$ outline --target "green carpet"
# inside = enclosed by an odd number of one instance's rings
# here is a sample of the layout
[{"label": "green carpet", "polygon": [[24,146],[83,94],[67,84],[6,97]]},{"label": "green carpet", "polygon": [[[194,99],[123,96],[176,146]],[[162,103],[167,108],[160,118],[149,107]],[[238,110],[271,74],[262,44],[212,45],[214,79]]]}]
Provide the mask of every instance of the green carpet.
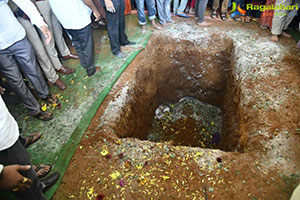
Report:
[{"label": "green carpet", "polygon": [[[147,34],[142,34],[138,23],[137,15],[128,15],[126,18],[126,32],[130,41],[136,42],[136,45],[128,47],[123,51],[127,53],[127,58],[123,59],[116,58],[111,52],[107,31],[103,28],[93,31],[95,47],[95,66],[101,66],[102,71],[96,74],[91,77],[87,77],[85,70],[81,66],[78,60],[68,60],[62,62],[64,66],[75,68],[76,72],[70,75],[60,75],[60,77],[68,86],[67,90],[61,91],[54,87],[50,87],[50,92],[57,95],[59,99],[59,104],[55,105],[43,105],[46,109],[54,114],[54,119],[48,122],[44,122],[31,117],[25,108],[20,104],[17,105],[8,103],[9,110],[16,119],[20,127],[23,131],[22,135],[26,136],[33,132],[39,132],[43,133],[43,138],[38,142],[27,149],[31,155],[33,164],[54,164],[54,169],[51,171],[56,171],[60,172],[62,178],[75,151],[82,137],[95,113],[108,93],[122,73],[139,52],[145,47],[151,35],[150,27],[147,27]],[[59,182],[47,191],[46,195],[49,199],[53,195],[59,186]]]}]

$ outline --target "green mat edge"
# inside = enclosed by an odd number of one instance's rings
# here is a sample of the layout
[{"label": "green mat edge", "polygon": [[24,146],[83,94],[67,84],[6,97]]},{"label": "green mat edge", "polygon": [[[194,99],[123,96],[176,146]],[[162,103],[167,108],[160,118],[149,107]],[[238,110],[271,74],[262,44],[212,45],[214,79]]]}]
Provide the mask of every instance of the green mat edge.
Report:
[{"label": "green mat edge", "polygon": [[44,195],[49,199],[54,195],[58,188],[65,172],[67,169],[72,157],[78,146],[91,121],[99,108],[103,101],[119,78],[127,67],[132,61],[146,46],[152,34],[149,34],[146,39],[142,45],[143,48],[133,53],[130,57],[126,59],[124,63],[116,74],[115,78],[111,84],[106,86],[100,94],[92,105],[84,115],[75,129],[67,143],[63,147],[59,152],[67,152],[58,159],[53,170],[59,172],[61,176],[60,177],[56,184],[51,187]]}]

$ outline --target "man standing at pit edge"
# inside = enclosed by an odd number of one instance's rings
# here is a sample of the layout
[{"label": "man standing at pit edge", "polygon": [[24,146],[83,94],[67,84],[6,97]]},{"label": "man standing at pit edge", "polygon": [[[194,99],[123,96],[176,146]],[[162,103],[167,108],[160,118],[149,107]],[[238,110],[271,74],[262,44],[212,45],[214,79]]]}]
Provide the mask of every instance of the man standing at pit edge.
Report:
[{"label": "man standing at pit edge", "polygon": [[[296,15],[298,11],[300,3],[300,0],[276,0],[275,3],[275,7],[280,7],[280,8],[284,7],[284,9],[275,9],[274,12],[274,17],[273,17],[271,33],[272,33],[271,41],[276,42],[280,41],[279,40],[279,36],[281,35],[285,37],[291,37],[291,35],[284,31],[288,29],[289,24],[291,23],[293,19]],[[293,9],[291,10],[287,9],[290,5]]]},{"label": "man standing at pit edge", "polygon": [[100,14],[92,0],[49,0],[49,2],[53,12],[56,16],[62,25],[70,36],[79,57],[81,64],[86,70],[88,76],[91,76],[96,73],[100,71],[100,67],[94,67],[94,45],[92,33],[90,25],[91,21],[90,15],[92,11],[95,17],[95,21],[99,21],[101,17]]}]

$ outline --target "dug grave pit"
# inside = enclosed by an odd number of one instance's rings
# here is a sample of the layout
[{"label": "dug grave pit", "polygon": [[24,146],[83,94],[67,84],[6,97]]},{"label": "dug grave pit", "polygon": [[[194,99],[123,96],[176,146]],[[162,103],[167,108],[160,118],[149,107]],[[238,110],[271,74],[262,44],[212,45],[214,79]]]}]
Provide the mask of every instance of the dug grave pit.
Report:
[{"label": "dug grave pit", "polygon": [[[134,137],[143,140],[148,140],[156,142],[170,142],[170,144],[188,146],[208,148],[215,148],[230,151],[242,150],[239,140],[238,129],[238,114],[236,110],[237,104],[232,99],[239,99],[238,94],[238,87],[232,77],[233,65],[231,61],[232,55],[233,43],[231,39],[214,34],[208,42],[206,48],[200,47],[195,43],[185,40],[175,41],[171,39],[167,40],[160,40],[159,37],[155,43],[157,51],[151,56],[147,56],[145,51],[141,53],[142,61],[137,62],[137,68],[134,87],[130,89],[130,100],[123,108],[125,112],[120,116],[120,120],[116,124],[116,133],[119,138]],[[152,42],[147,48],[151,48]]]},{"label": "dug grave pit", "polygon": [[[240,200],[251,199],[270,199],[279,200],[288,199],[299,178],[297,174],[299,170],[299,136],[294,132],[299,125],[297,120],[299,93],[299,68],[297,68],[298,59],[292,58],[288,62],[284,59],[286,51],[283,47],[253,37],[253,33],[242,29],[221,31],[215,28],[204,30],[195,30],[191,25],[183,24],[161,34],[154,34],[145,50],[141,52],[129,66],[114,87],[103,104],[99,109],[74,156],[64,177],[55,199],[92,199],[100,195],[107,199],[205,199],[205,194],[210,199]],[[178,108],[183,107],[184,115],[194,114],[194,110],[189,108],[212,107],[218,117],[223,119],[220,125],[210,117],[201,118],[201,128],[207,129],[211,126],[221,127],[219,144],[211,146],[204,144],[206,148],[202,148],[196,140],[187,140],[185,129],[195,133],[195,126],[189,126],[194,123],[187,118],[165,128],[173,133],[178,124],[182,135],[177,138],[151,138],[149,133],[153,132],[153,119],[163,116],[160,111],[167,116]],[[284,89],[276,84],[279,80],[284,85],[286,95],[273,95]],[[274,117],[273,108],[276,112],[279,117]],[[289,113],[289,117],[285,117],[284,113]],[[268,103],[263,102],[265,96]],[[264,51],[264,57],[259,56]],[[289,66],[282,69],[282,65]],[[164,129],[165,124],[159,127]],[[291,51],[297,56],[297,52]]]}]

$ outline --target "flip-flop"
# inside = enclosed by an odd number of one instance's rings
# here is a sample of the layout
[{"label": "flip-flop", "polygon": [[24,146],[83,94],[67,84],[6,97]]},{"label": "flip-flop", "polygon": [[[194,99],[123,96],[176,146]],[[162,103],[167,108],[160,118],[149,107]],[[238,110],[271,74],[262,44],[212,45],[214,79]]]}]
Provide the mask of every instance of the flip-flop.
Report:
[{"label": "flip-flop", "polygon": [[184,14],[178,13],[176,13],[177,16],[185,18],[189,18],[191,17],[187,15],[183,13]]},{"label": "flip-flop", "polygon": [[[31,165],[36,167],[35,168],[34,170],[36,174],[38,177],[38,178],[42,178],[48,175],[52,169],[52,165],[43,165],[43,166],[39,164],[35,165]],[[39,172],[45,169],[46,166],[50,167],[49,168],[49,170],[40,175],[38,175]]]},{"label": "flip-flop", "polygon": [[24,139],[28,139],[27,138],[29,139],[25,141],[27,142],[25,143],[24,147],[26,148],[36,142],[41,138],[42,134],[37,132],[38,133],[33,133],[29,136]]},{"label": "flip-flop", "polygon": [[53,115],[52,114],[41,110],[38,114],[37,114],[33,116],[40,120],[47,121],[53,119]]}]

